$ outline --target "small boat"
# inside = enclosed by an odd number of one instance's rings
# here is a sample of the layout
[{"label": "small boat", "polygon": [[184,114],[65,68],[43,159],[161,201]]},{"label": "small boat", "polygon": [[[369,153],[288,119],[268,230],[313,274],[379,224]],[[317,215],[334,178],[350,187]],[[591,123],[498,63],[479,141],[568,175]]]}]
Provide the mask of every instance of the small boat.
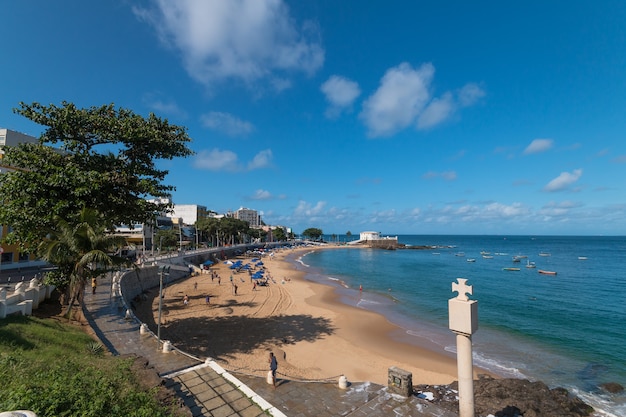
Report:
[{"label": "small boat", "polygon": [[490,252],[482,251],[479,253],[482,255],[490,255]]},{"label": "small boat", "polygon": [[491,259],[494,257],[491,255],[482,255],[482,258],[487,259]]},{"label": "small boat", "polygon": [[538,256],[547,257],[551,256],[551,254],[546,252],[542,252],[538,254],[540,255]]},{"label": "small boat", "polygon": [[538,270],[538,273],[546,275],[557,275],[557,272],[553,271],[542,270]]},{"label": "small boat", "polygon": [[464,257],[465,255],[465,253],[463,252],[459,252],[455,254],[455,256],[460,257]]},{"label": "small boat", "polygon": [[501,268],[505,271],[520,271],[520,268],[508,267],[504,267],[506,268]]},{"label": "small boat", "polygon": [[578,260],[586,260],[589,259],[585,256],[580,256],[579,255]]},{"label": "small boat", "polygon": [[469,258],[468,257],[467,262],[474,262],[477,261],[473,258]]},{"label": "small boat", "polygon": [[516,256],[517,257],[513,257],[512,260],[514,263],[518,263],[521,262],[521,258],[520,258]]},{"label": "small boat", "polygon": [[526,268],[536,268],[535,262],[533,262],[527,261]]}]

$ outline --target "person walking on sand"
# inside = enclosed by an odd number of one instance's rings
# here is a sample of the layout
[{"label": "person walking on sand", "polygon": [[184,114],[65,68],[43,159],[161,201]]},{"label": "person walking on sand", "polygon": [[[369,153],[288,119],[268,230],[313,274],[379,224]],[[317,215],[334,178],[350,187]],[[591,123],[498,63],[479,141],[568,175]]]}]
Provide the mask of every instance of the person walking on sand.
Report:
[{"label": "person walking on sand", "polygon": [[210,295],[207,295],[205,299],[206,304],[209,305],[210,305]]},{"label": "person walking on sand", "polygon": [[277,366],[278,368],[277,360],[272,351],[269,354],[269,361],[270,369],[272,376],[272,382],[275,389],[276,387],[276,376]]},{"label": "person walking on sand", "polygon": [[97,283],[95,276],[91,281],[92,290],[92,294],[94,294],[96,293]]},{"label": "person walking on sand", "polygon": [[187,295],[184,295],[183,300],[184,305],[187,306],[189,302],[189,299]]}]

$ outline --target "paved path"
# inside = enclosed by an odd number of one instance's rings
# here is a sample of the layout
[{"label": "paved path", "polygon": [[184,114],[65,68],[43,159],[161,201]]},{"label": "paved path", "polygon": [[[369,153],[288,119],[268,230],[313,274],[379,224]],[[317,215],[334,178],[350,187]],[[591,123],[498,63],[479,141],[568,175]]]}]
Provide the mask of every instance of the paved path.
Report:
[{"label": "paved path", "polygon": [[447,412],[415,396],[408,399],[388,394],[385,386],[368,383],[353,383],[345,390],[340,389],[337,384],[300,382],[280,380],[276,390],[263,378],[226,372],[213,362],[191,357],[175,349],[165,354],[152,333],[140,334],[140,323],[133,317],[126,317],[126,308],[110,296],[110,278],[102,278],[95,294],[87,293],[85,299],[85,313],[91,325],[102,342],[112,353],[118,355],[133,354],[145,357],[158,373],[192,411],[194,417],[206,416],[227,417],[233,416],[256,417],[268,415],[298,417],[351,416],[394,417],[423,416],[456,417],[455,413]]}]

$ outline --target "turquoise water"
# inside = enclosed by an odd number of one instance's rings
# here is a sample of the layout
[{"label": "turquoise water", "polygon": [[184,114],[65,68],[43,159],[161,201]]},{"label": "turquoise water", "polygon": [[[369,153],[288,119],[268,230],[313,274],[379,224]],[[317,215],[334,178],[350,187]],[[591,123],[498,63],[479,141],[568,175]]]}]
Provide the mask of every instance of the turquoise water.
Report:
[{"label": "turquoise water", "polygon": [[[519,377],[543,381],[552,386],[563,386],[609,415],[626,416],[626,394],[607,395],[597,388],[600,383],[617,382],[626,386],[626,238],[621,237],[475,236],[406,236],[398,236],[399,242],[409,245],[430,245],[433,249],[411,250],[338,249],[308,253],[300,260],[310,279],[336,285],[344,302],[380,312],[399,325],[421,345],[420,337],[425,337],[442,349],[455,352],[454,336],[448,329],[447,299],[455,297],[450,284],[458,278],[466,278],[473,287],[473,298],[479,302],[479,329],[473,337],[475,364],[507,377]],[[538,274],[539,269],[558,272],[556,276]],[[528,261],[537,263],[535,269],[525,268]],[[513,264],[513,256],[528,256]],[[520,271],[503,271],[507,267],[519,267]],[[480,252],[489,252],[492,258],[484,258]],[[362,296],[358,290],[361,284],[363,288]]]}]

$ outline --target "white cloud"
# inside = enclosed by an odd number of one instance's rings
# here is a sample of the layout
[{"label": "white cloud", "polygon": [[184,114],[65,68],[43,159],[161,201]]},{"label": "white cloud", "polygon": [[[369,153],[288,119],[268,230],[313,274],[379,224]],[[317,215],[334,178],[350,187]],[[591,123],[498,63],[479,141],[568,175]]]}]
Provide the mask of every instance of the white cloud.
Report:
[{"label": "white cloud", "polygon": [[259,152],[254,157],[252,161],[248,163],[248,170],[252,170],[264,168],[271,166],[273,155],[271,150],[267,149]]},{"label": "white cloud", "polygon": [[313,205],[301,199],[298,204],[298,205],[294,210],[293,215],[296,217],[302,217],[307,218],[316,217],[324,214],[323,210],[326,205],[326,202],[320,201]]},{"label": "white cloud", "polygon": [[429,89],[435,72],[434,66],[428,62],[416,70],[407,63],[403,63],[398,66],[388,70],[381,80],[380,85],[376,92],[364,102],[361,117],[368,129],[368,133],[370,137],[389,136],[411,125],[424,108],[430,99]]},{"label": "white cloud", "polygon": [[467,107],[477,102],[485,93],[477,84],[471,83],[467,84],[456,92],[445,92],[437,98],[432,98],[432,86],[435,70],[433,64],[427,63],[416,69],[407,63],[403,63],[398,66],[388,70],[381,80],[379,88],[364,103],[360,117],[368,130],[368,137],[381,137],[390,136],[412,125],[421,130],[431,128],[448,120],[462,107]]},{"label": "white cloud", "polygon": [[143,96],[143,103],[158,115],[165,115],[183,118],[188,117],[185,111],[181,109],[175,101],[161,97],[159,93],[148,93]]},{"label": "white cloud", "polygon": [[241,169],[237,156],[233,151],[214,149],[209,151],[201,151],[196,155],[193,163],[194,167],[201,169],[212,171],[237,171]]},{"label": "white cloud", "polygon": [[327,81],[322,84],[321,89],[330,105],[326,112],[326,116],[330,118],[337,118],[343,110],[350,109],[358,96],[360,95],[361,91],[357,83],[344,77],[333,75]]},{"label": "white cloud", "polygon": [[249,122],[240,119],[231,114],[222,112],[210,112],[200,117],[204,126],[217,131],[220,131],[230,136],[241,136],[246,135],[254,131],[254,126]]},{"label": "white cloud", "polygon": [[[193,166],[199,169],[213,171],[221,171],[234,172],[245,171],[243,166],[238,157],[234,152],[226,150],[215,149],[201,151],[194,157]],[[259,152],[246,166],[246,170],[250,171],[271,166],[272,156],[272,151],[268,149]]]},{"label": "white cloud", "polygon": [[272,198],[272,196],[270,192],[266,190],[259,189],[250,198],[254,200],[268,200]]},{"label": "white cloud", "polygon": [[324,50],[319,39],[319,28],[311,22],[304,22],[301,27],[297,27],[287,5],[282,0],[179,0],[175,1],[153,0],[153,5],[150,9],[134,7],[133,11],[138,18],[151,24],[158,34],[162,42],[180,52],[186,69],[192,78],[208,86],[225,79],[235,79],[250,83],[263,79],[282,78],[287,72],[300,71],[312,75],[324,64]]},{"label": "white cloud", "polygon": [[473,83],[468,83],[458,91],[458,104],[462,107],[466,107],[470,106],[474,104],[481,98],[485,96],[484,90],[480,88],[477,84]]},{"label": "white cloud", "polygon": [[583,171],[582,169],[577,169],[570,173],[568,172],[563,172],[557,177],[552,180],[544,187],[544,191],[552,192],[565,190],[571,185],[577,181],[582,175]]},{"label": "white cloud", "polygon": [[446,93],[440,98],[433,99],[418,117],[417,124],[418,129],[426,129],[439,124],[450,117],[450,115],[454,112],[455,108],[452,93]]},{"label": "white cloud", "polygon": [[457,175],[455,171],[445,171],[441,172],[429,171],[421,176],[425,179],[429,179],[442,178],[448,181],[456,180],[457,176]]},{"label": "white cloud", "polygon": [[551,139],[534,139],[526,148],[523,152],[524,155],[528,155],[531,154],[544,152],[552,148],[554,141]]}]

